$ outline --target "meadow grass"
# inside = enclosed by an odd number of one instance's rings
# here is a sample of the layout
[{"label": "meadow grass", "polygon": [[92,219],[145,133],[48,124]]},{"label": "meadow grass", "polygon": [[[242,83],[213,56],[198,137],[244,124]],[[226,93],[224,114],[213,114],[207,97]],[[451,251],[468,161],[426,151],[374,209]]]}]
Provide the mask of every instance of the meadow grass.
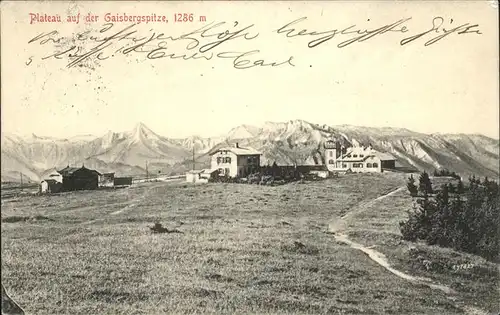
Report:
[{"label": "meadow grass", "polygon": [[[498,265],[481,257],[436,246],[430,246],[420,242],[415,243],[403,241],[399,229],[399,222],[406,220],[408,211],[412,211],[414,204],[407,189],[401,189],[390,196],[362,207],[353,211],[354,215],[349,218],[349,238],[362,243],[366,246],[374,246],[379,251],[385,254],[395,268],[415,276],[427,278],[447,286],[456,291],[461,302],[482,308],[492,313],[500,311],[500,278]],[[463,269],[457,266],[466,266]]]},{"label": "meadow grass", "polygon": [[[404,281],[373,262],[363,253],[335,241],[327,228],[333,217],[339,217],[358,207],[367,207],[355,215],[359,220],[349,221],[353,236],[367,244],[375,234],[397,238],[397,221],[405,215],[405,209],[411,201],[406,198],[392,200],[393,196],[383,199],[391,207],[380,210],[370,201],[405,184],[404,177],[394,174],[367,174],[348,176],[303,184],[295,183],[276,187],[240,184],[216,184],[194,185],[181,182],[140,184],[126,189],[66,193],[58,195],[2,199],[2,281],[13,298],[30,314],[342,314],[458,314],[462,313],[444,293]],[[183,233],[152,234],[149,228],[156,222]],[[405,264],[404,254],[394,247],[394,263]]]}]

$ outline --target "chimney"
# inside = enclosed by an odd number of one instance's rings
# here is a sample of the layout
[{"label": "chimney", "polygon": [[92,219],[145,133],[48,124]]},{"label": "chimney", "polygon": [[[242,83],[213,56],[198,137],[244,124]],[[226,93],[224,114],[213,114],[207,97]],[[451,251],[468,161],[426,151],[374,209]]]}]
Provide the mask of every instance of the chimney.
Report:
[{"label": "chimney", "polygon": [[239,144],[237,141],[235,144],[235,148],[239,148]]}]

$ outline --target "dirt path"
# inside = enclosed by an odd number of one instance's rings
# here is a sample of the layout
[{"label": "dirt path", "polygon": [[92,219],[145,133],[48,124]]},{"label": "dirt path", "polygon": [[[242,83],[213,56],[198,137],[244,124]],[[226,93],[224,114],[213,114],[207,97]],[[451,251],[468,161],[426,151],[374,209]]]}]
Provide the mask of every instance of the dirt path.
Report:
[{"label": "dirt path", "polygon": [[[346,229],[347,223],[347,219],[352,216],[363,211],[366,205],[375,203],[388,197],[406,188],[407,187],[401,187],[388,193],[378,197],[370,201],[358,205],[357,208],[350,211],[338,220],[329,224],[329,232],[333,233],[336,240],[350,246],[351,248],[359,250],[367,254],[370,259],[384,268],[388,271],[402,279],[412,282],[425,285],[433,289],[442,291],[450,295],[454,295],[456,292],[449,287],[436,283],[430,279],[413,276],[391,267],[387,259],[384,254],[373,249],[374,246],[367,247],[363,245],[350,240],[347,235],[343,233]],[[490,313],[483,310],[469,306],[464,306],[460,307],[469,315],[486,315]]]},{"label": "dirt path", "polygon": [[440,290],[448,294],[455,294],[455,291],[450,288],[446,286],[433,283],[431,279],[421,278],[415,277],[395,269],[390,266],[385,255],[371,248],[366,247],[358,243],[356,243],[348,239],[347,235],[339,233],[335,235],[335,239],[340,242],[344,243],[348,245],[352,248],[357,249],[362,251],[368,255],[370,259],[374,261],[392,273],[401,278],[409,281],[426,285],[434,289]]},{"label": "dirt path", "polygon": [[[128,210],[133,208],[145,199],[149,194],[149,189],[145,189],[143,193],[137,197],[127,202],[125,206],[120,209],[110,213],[107,215],[117,215],[123,213]],[[83,222],[81,224],[85,225],[86,224],[90,224],[101,221],[105,220],[104,216],[103,218],[95,219]]]},{"label": "dirt path", "polygon": [[119,210],[109,213],[112,215],[116,215],[124,212],[134,207],[138,204],[145,199],[148,193],[148,190],[145,190],[144,194],[136,198],[129,202],[129,204]]},{"label": "dirt path", "polygon": [[347,213],[343,216],[340,218],[344,221],[350,217],[361,212],[365,210],[364,207],[377,203],[377,202],[395,194],[407,188],[405,187],[401,187],[394,189],[391,191],[372,200],[367,201],[357,205],[354,210],[352,209]]}]

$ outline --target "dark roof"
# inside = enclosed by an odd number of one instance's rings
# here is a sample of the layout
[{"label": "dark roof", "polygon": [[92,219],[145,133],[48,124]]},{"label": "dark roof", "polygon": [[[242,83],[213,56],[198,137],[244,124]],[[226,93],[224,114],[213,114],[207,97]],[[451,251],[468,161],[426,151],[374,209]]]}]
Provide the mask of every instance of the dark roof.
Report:
[{"label": "dark roof", "polygon": [[58,173],[63,174],[63,173],[70,174],[74,173],[75,171],[79,169],[80,168],[74,167],[70,167],[68,166],[58,171]]},{"label": "dark roof", "polygon": [[396,158],[390,154],[388,153],[379,153],[377,154],[380,159],[380,160],[385,161],[389,161],[396,160]]},{"label": "dark roof", "polygon": [[223,151],[229,151],[235,154],[236,155],[262,155],[262,153],[252,148],[234,147],[222,147],[224,148],[220,148],[208,154],[210,155],[214,155],[218,152]]},{"label": "dark roof", "polygon": [[91,170],[89,171],[99,174],[97,175],[102,175],[101,173],[95,170],[90,169],[86,168],[83,166],[79,168],[77,167],[71,167],[67,166],[67,167],[63,169],[58,171],[58,173],[65,175],[71,175],[75,172],[79,170],[84,170],[82,169]]},{"label": "dark roof", "polygon": [[99,175],[104,175],[96,170],[90,170],[93,172],[97,173]]},{"label": "dark roof", "polygon": [[50,184],[54,184],[58,182],[57,181],[53,179],[45,179],[40,182],[46,182]]}]

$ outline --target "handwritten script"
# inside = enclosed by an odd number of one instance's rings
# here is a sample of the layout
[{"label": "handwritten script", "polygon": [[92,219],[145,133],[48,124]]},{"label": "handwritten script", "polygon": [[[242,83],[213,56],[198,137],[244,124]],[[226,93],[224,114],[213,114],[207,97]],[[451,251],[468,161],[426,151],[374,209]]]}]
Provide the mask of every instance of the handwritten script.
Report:
[{"label": "handwritten script", "polygon": [[[45,33],[40,33],[27,42],[32,45],[38,44],[48,48],[48,53],[39,59],[44,60],[52,58],[66,60],[68,68],[80,66],[89,61],[95,62],[104,61],[119,55],[139,54],[150,60],[173,59],[185,60],[199,59],[208,61],[214,59],[229,59],[235,69],[247,69],[257,67],[295,66],[293,55],[286,55],[275,60],[266,60],[259,49],[241,50],[229,49],[230,43],[256,43],[260,35],[254,24],[242,25],[238,22],[213,22],[179,36],[174,36],[152,30],[148,33],[141,33],[137,28],[137,24],[132,24],[122,27],[107,23],[98,28],[75,34],[70,38],[62,36],[57,30]],[[388,24],[368,29],[352,25],[342,28],[327,30],[307,30],[304,25],[308,17],[302,17],[271,31],[281,37],[297,40],[306,39],[308,48],[313,49],[334,39],[339,39],[338,48],[343,48],[364,42],[378,37],[399,34],[399,45],[403,46],[420,41],[427,47],[442,41],[449,36],[481,35],[478,24],[456,24],[451,18],[448,22],[442,17],[436,17],[430,20],[428,29],[412,34],[405,24],[413,18],[403,18]],[[26,64],[31,64],[33,57]]]}]

